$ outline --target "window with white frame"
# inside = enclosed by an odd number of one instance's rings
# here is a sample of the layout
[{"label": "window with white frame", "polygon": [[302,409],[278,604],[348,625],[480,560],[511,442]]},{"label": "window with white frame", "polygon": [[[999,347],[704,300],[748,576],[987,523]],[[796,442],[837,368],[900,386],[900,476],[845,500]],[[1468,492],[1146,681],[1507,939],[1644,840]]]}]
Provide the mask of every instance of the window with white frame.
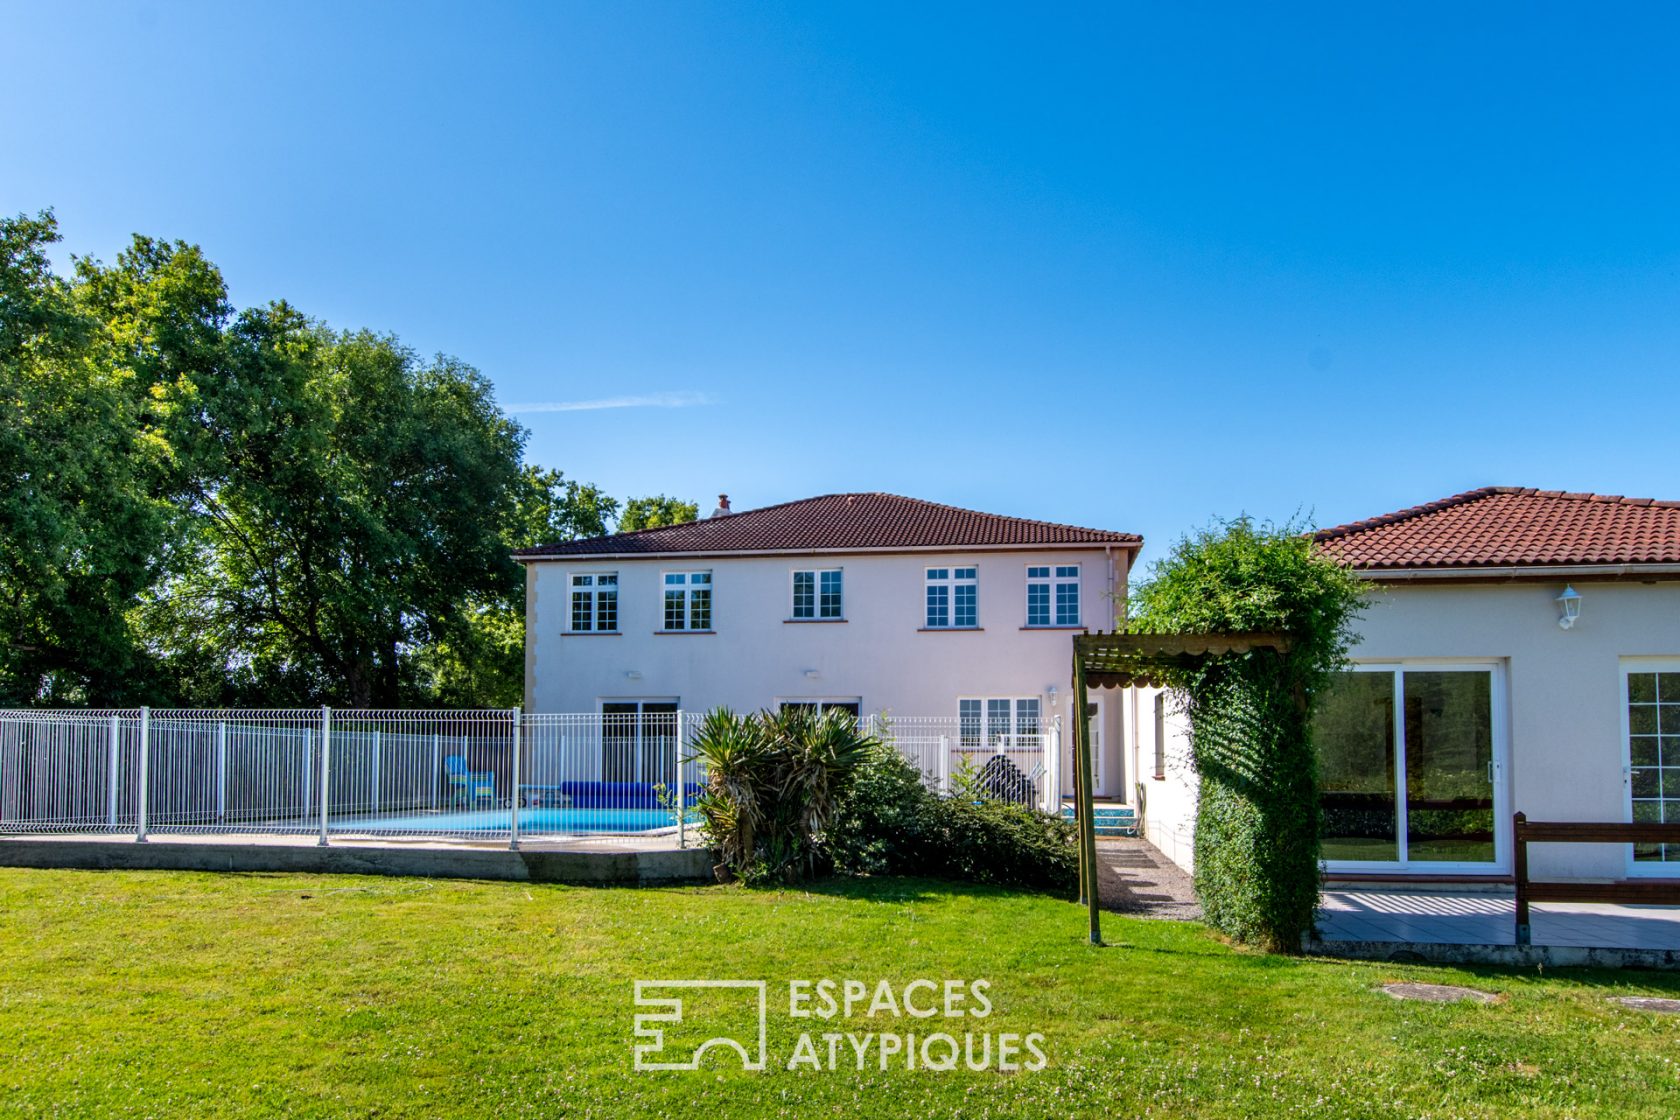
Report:
[{"label": "window with white frame", "polygon": [[1079,585],[1080,567],[1076,565],[1042,565],[1027,567],[1027,626],[1068,627],[1080,625]]},{"label": "window with white frame", "polygon": [[616,632],[618,628],[618,573],[579,573],[570,575],[571,599],[569,629],[577,633]]},{"label": "window with white frame", "polygon": [[712,575],[710,571],[695,572],[669,572],[664,574],[664,597],[663,630],[669,632],[696,631],[708,631],[712,629]]},{"label": "window with white frame", "polygon": [[978,628],[977,605],[977,570],[974,566],[949,568],[930,568],[926,570],[926,604],[925,627],[931,629]]},{"label": "window with white frame", "polygon": [[[1626,682],[1629,746],[1629,781],[1632,803],[1631,820],[1636,823],[1680,823],[1680,663],[1656,665],[1629,662],[1626,668]],[[1633,857],[1637,863],[1680,863],[1680,844],[1634,844]]]},{"label": "window with white frame", "polygon": [[797,620],[838,620],[843,618],[843,574],[841,569],[794,571],[793,576],[793,618]]},{"label": "window with white frame", "polygon": [[1042,720],[1040,699],[1036,697],[1017,698],[959,698],[959,736],[962,749],[1002,751],[1011,748],[1037,748]]}]

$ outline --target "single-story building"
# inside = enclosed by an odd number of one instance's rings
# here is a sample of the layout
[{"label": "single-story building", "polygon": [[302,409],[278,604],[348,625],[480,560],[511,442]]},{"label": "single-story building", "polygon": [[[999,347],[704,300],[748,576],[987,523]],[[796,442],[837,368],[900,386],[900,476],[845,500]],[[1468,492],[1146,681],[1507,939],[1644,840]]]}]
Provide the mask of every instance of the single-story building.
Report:
[{"label": "single-story building", "polygon": [[[1323,855],[1331,875],[1496,878],[1512,873],[1512,814],[1545,821],[1680,821],[1680,503],[1496,486],[1317,532],[1317,546],[1373,583],[1370,604],[1356,625],[1355,666],[1321,708],[1315,725],[1326,825]],[[1190,867],[1195,788],[1183,728],[1166,696],[1139,690],[1128,699],[1128,722],[1147,836],[1177,862]],[[1538,877],[1610,880],[1680,872],[1680,849],[1659,845],[1537,845],[1529,859]]]}]

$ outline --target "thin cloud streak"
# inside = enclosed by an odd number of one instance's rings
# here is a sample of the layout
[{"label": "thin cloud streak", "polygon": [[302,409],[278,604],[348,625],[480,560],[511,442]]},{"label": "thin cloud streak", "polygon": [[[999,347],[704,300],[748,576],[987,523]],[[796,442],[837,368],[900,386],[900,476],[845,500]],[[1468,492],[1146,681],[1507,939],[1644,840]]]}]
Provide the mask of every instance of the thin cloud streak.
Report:
[{"label": "thin cloud streak", "polygon": [[668,392],[642,395],[616,397],[592,400],[539,402],[507,405],[505,409],[508,413],[553,413],[631,408],[682,408],[706,406],[714,403],[713,395],[703,392]]}]

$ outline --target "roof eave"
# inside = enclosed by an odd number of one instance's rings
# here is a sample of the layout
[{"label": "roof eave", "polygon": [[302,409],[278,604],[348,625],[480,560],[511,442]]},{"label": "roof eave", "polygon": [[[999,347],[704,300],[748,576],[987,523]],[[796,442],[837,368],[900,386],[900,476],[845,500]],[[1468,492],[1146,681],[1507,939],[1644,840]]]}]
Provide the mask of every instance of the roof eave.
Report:
[{"label": "roof eave", "polygon": [[832,548],[792,548],[788,549],[657,551],[607,552],[515,553],[511,556],[516,562],[681,559],[718,559],[736,557],[881,555],[904,554],[950,554],[995,552],[1094,551],[1121,549],[1136,553],[1143,545],[1142,539],[1101,541],[1010,544],[897,546]]},{"label": "roof eave", "polygon": [[1643,563],[1468,566],[1428,568],[1372,567],[1352,567],[1353,572],[1360,578],[1379,583],[1458,582],[1515,582],[1568,579],[1595,580],[1628,580],[1632,581],[1680,579],[1680,563]]}]

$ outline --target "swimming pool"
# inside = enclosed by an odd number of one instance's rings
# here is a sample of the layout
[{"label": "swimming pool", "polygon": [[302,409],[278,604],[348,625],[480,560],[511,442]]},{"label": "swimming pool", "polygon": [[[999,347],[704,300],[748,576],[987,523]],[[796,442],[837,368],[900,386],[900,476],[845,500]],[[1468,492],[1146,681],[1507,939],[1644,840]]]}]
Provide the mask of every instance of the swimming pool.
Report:
[{"label": "swimming pool", "polygon": [[[661,809],[611,808],[522,808],[518,814],[521,833],[637,833],[676,827],[675,812]],[[396,817],[375,817],[334,821],[333,831],[425,833],[430,832],[505,833],[511,831],[511,812],[505,808],[468,811],[420,814]],[[691,810],[689,817],[691,824],[695,817]]]}]

